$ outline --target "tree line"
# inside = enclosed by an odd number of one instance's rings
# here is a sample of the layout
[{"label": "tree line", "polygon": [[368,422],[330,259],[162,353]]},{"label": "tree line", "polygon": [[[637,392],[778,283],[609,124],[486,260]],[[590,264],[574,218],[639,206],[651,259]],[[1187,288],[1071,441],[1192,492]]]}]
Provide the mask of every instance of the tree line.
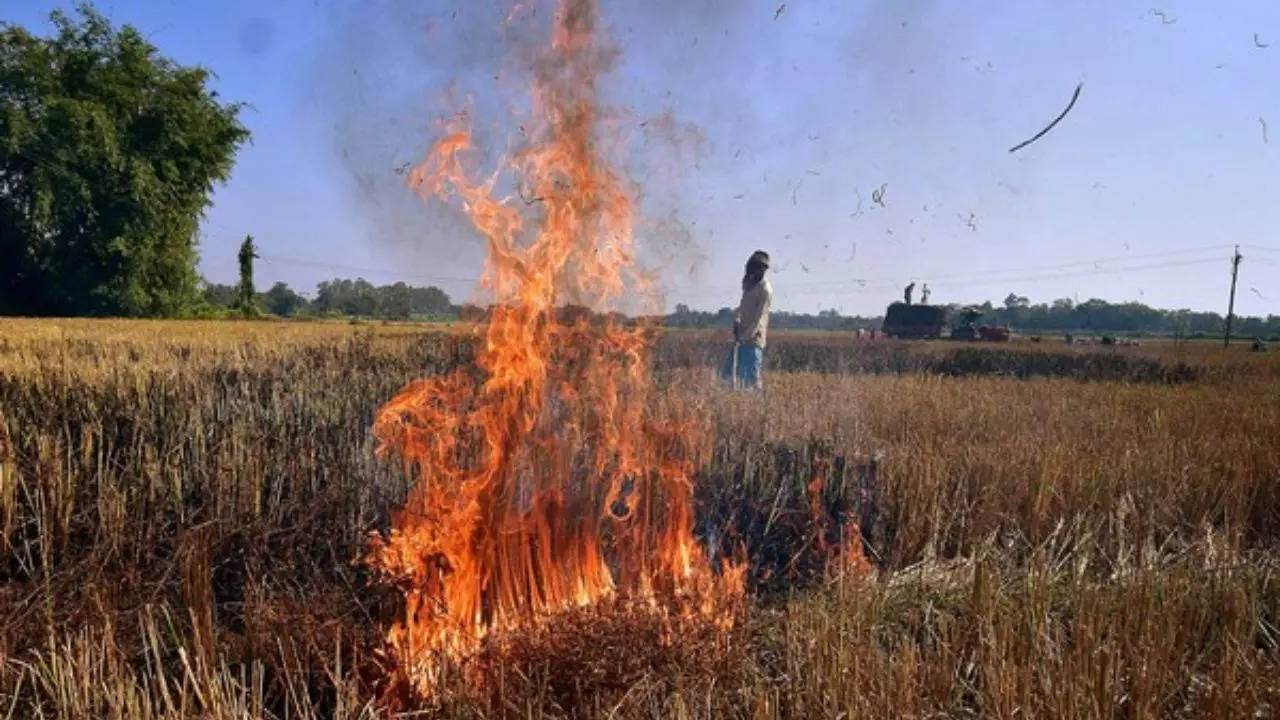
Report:
[{"label": "tree line", "polygon": [[[1069,298],[1060,298],[1048,303],[1033,304],[1025,297],[1010,293],[999,306],[989,301],[967,305],[953,304],[946,305],[954,322],[959,322],[960,311],[969,307],[983,314],[978,322],[1007,326],[1024,333],[1122,333],[1199,337],[1220,336],[1225,328],[1225,317],[1215,312],[1158,309],[1138,302],[1111,303],[1097,298],[1078,303]],[[867,316],[845,315],[833,309],[812,313],[774,312],[770,314],[770,327],[790,329],[838,330],[880,329],[883,315]],[[664,319],[667,325],[677,327],[731,327],[734,310],[725,306],[714,312],[697,310],[682,304]],[[1264,317],[1235,317],[1233,331],[1236,335],[1280,339],[1280,314]]]},{"label": "tree line", "polygon": [[417,287],[402,282],[377,286],[362,278],[351,279],[335,278],[318,284],[313,298],[307,298],[283,282],[277,282],[264,292],[252,292],[252,306],[246,309],[241,286],[205,282],[201,293],[207,316],[230,315],[249,316],[268,314],[280,317],[359,317],[401,320],[449,320],[458,318],[462,308],[454,305],[447,293],[435,286]]}]

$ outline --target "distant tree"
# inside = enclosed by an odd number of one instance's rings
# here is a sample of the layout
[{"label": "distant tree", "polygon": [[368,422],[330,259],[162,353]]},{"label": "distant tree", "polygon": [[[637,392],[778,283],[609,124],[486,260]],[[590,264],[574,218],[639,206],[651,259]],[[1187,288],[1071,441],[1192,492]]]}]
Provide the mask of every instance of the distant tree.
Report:
[{"label": "distant tree", "polygon": [[316,308],[321,311],[355,316],[374,317],[378,315],[379,303],[375,287],[361,277],[354,280],[343,279],[321,282],[317,287]]},{"label": "distant tree", "polygon": [[1014,293],[1010,293],[1004,300],[1004,305],[1006,309],[1011,310],[1018,308],[1027,308],[1030,304],[1029,299],[1023,296],[1019,296]]},{"label": "distant tree", "polygon": [[378,307],[375,313],[381,317],[393,319],[408,319],[414,312],[414,298],[412,289],[402,282],[398,282],[393,285],[377,288]]},{"label": "distant tree", "polygon": [[416,287],[400,282],[390,285],[376,287],[360,277],[355,280],[336,278],[318,283],[316,298],[311,305],[317,312],[370,317],[381,317],[393,319],[405,319],[416,316],[435,317],[455,317],[458,310],[451,303],[449,296],[437,287]]},{"label": "distant tree", "polygon": [[411,287],[413,298],[413,312],[419,315],[441,317],[456,314],[450,298],[443,290],[434,286],[423,287]]},{"label": "distant tree", "polygon": [[285,282],[276,282],[262,297],[263,304],[269,313],[282,317],[290,317],[295,315],[306,306],[307,300],[293,290]]},{"label": "distant tree", "polygon": [[238,292],[236,286],[204,282],[201,291],[201,295],[203,299],[208,305],[225,308],[231,308],[235,306],[238,296]]},{"label": "distant tree", "polygon": [[237,118],[240,104],[224,104],[206,86],[207,70],[180,66],[162,56],[130,25],[116,30],[88,5],[80,5],[78,22],[59,11],[52,13],[54,36],[42,39],[17,26],[0,22],[0,313],[87,315],[169,315],[190,310],[199,296],[195,241],[198,222],[215,183],[227,179],[237,147],[249,137]]},{"label": "distant tree", "polygon": [[256,294],[253,277],[253,261],[258,257],[252,236],[246,236],[238,251],[239,275],[237,307],[240,311],[246,314],[256,314],[258,310],[256,303]]}]

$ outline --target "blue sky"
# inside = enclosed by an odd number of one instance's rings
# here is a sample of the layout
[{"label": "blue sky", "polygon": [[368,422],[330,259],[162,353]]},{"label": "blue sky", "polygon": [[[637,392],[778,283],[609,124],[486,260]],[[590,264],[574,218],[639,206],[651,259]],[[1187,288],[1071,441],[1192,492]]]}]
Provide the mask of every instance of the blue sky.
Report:
[{"label": "blue sky", "polygon": [[[636,144],[631,171],[643,194],[638,232],[662,278],[667,302],[710,308],[734,304],[742,264],[752,249],[765,248],[775,257],[775,308],[877,313],[911,280],[930,283],[935,301],[999,300],[1012,291],[1036,301],[1094,297],[1223,311],[1232,243],[1244,253],[1237,310],[1247,315],[1280,314],[1280,3],[1271,0],[1139,3],[1114,0],[932,1],[789,0],[780,14],[778,2],[704,0],[603,1],[605,18],[622,57],[602,86],[619,126]],[[439,285],[460,300],[472,296],[481,261],[480,243],[453,210],[412,199],[395,168],[421,158],[449,96],[473,99],[481,138],[500,152],[506,127],[524,100],[519,51],[511,55],[496,29],[500,2],[281,0],[275,3],[114,0],[97,5],[113,22],[133,24],[174,60],[212,68],[222,97],[250,104],[242,118],[254,134],[202,224],[202,271],[211,281],[232,282],[238,241],[251,232],[262,246],[259,285],[282,279],[305,291],[332,275]],[[0,17],[44,33],[48,11],[69,3],[9,0]],[[1007,149],[1035,133],[1063,109],[1078,82],[1084,87],[1073,111],[1050,134],[1013,155]],[[652,130],[665,115],[677,142]]]}]

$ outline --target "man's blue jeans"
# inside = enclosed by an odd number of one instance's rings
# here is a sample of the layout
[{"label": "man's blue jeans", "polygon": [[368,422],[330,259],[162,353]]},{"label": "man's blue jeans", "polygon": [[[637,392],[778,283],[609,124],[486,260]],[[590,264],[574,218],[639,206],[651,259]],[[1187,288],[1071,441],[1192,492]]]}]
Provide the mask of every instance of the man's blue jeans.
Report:
[{"label": "man's blue jeans", "polygon": [[[763,348],[747,344],[736,345],[737,357],[737,383],[739,387],[758,389],[762,389],[763,385],[762,378]],[[725,360],[721,369],[721,378],[727,384],[734,383],[733,370],[733,351],[731,351]]]}]

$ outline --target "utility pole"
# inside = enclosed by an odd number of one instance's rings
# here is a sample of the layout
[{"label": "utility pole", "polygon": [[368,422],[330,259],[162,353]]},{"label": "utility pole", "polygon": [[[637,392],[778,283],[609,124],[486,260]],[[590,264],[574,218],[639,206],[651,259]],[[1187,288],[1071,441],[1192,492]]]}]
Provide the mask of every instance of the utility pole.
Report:
[{"label": "utility pole", "polygon": [[1231,337],[1234,307],[1234,301],[1237,281],[1238,269],[1242,257],[1239,251],[1239,246],[1236,244],[1232,260],[1232,274],[1228,312],[1226,320],[1226,328],[1224,338],[1224,348],[1229,347]]}]

